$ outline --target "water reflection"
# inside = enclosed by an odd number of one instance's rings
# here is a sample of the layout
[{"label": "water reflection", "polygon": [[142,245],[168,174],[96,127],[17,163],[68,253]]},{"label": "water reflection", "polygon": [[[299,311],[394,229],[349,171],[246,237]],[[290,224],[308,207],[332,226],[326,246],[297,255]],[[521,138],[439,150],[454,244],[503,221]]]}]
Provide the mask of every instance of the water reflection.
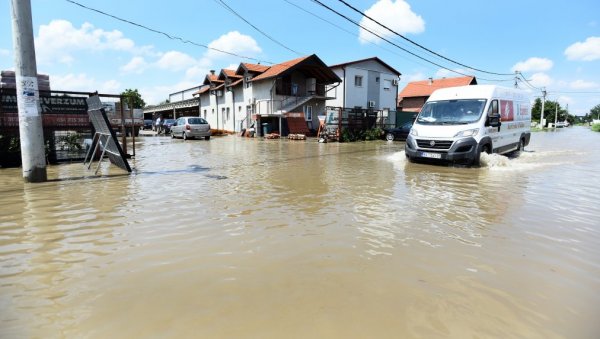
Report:
[{"label": "water reflection", "polygon": [[573,129],[563,133],[535,135],[527,152],[517,159],[490,156],[484,167],[475,169],[408,164],[405,160],[402,143],[374,142],[347,144],[248,139],[227,137],[195,142],[156,138],[142,139],[132,163],[136,173],[122,177],[118,169],[102,165],[102,177],[87,178],[79,164],[50,167],[49,176],[56,180],[38,185],[23,185],[19,171],[1,170],[3,185],[0,197],[0,337],[127,337],[150,336],[250,337],[276,338],[285,337],[594,337],[600,299],[596,292],[600,282],[600,234],[596,217],[600,214],[594,182],[600,181],[600,151],[581,148],[596,137]]}]

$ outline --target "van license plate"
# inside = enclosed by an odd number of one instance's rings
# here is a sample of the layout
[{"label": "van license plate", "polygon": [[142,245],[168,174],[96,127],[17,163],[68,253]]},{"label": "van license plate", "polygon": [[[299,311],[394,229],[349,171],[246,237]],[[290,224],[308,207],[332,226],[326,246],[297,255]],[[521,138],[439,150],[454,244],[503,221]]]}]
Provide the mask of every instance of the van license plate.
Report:
[{"label": "van license plate", "polygon": [[440,159],[442,158],[442,155],[439,153],[433,153],[425,152],[421,152],[421,157],[427,158]]}]

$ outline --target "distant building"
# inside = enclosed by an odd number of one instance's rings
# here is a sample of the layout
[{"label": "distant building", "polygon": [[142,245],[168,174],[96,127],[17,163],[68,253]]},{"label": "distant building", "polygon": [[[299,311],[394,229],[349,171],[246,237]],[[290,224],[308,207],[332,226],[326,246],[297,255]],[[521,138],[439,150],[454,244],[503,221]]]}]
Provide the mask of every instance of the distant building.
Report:
[{"label": "distant building", "polygon": [[[312,130],[316,131],[320,125],[317,116],[325,114],[326,101],[335,98],[329,89],[334,84],[340,83],[341,79],[314,54],[269,66],[242,62],[235,70],[223,69],[218,73],[213,70],[206,75],[202,83],[193,94],[193,99],[185,99],[188,89],[181,94],[185,100],[147,107],[143,110],[145,114],[166,116],[176,118],[181,116],[183,105],[196,105],[195,116],[201,116],[209,122],[212,129],[231,133],[254,127],[260,136],[264,131],[277,132],[284,136],[290,133],[308,133]],[[172,94],[170,98],[179,97]]]},{"label": "distant building", "polygon": [[476,77],[466,77],[445,78],[437,79],[433,79],[411,82],[407,84],[398,96],[398,110],[406,112],[413,112],[418,113],[423,105],[432,93],[436,90],[442,88],[471,85],[477,85]]},{"label": "distant building", "polygon": [[358,60],[330,66],[331,70],[342,79],[340,85],[332,89],[335,98],[327,101],[328,106],[351,108],[371,109],[375,111],[383,110],[396,111],[396,102],[398,94],[398,81],[401,73],[376,57],[366,59]]},{"label": "distant building", "polygon": [[326,100],[330,98],[325,87],[341,81],[315,54],[269,66],[246,63],[241,63],[236,70],[223,69],[218,75],[213,71],[205,77],[202,88],[197,92],[200,104],[200,115],[208,121],[213,129],[235,132],[254,126],[261,135],[263,124],[269,125],[266,130],[284,135],[290,132],[298,132],[297,126],[304,132],[317,129],[319,123],[316,115],[324,115]]}]

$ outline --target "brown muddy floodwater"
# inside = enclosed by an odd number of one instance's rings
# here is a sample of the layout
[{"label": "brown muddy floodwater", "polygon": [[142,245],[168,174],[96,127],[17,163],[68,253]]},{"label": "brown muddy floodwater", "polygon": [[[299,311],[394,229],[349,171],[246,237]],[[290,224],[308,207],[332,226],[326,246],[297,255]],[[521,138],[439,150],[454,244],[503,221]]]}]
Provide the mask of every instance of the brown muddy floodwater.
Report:
[{"label": "brown muddy floodwater", "polygon": [[406,163],[402,143],[379,141],[347,144],[244,139],[233,136],[188,142],[161,137],[140,138],[132,175],[124,175],[118,168],[104,164],[97,179],[79,163],[48,167],[49,183],[23,185],[21,169],[0,169],[0,338],[42,337],[101,338],[175,337],[226,338],[600,338],[600,135],[580,126],[534,134],[528,150],[517,159],[489,156],[483,168],[455,168]]}]

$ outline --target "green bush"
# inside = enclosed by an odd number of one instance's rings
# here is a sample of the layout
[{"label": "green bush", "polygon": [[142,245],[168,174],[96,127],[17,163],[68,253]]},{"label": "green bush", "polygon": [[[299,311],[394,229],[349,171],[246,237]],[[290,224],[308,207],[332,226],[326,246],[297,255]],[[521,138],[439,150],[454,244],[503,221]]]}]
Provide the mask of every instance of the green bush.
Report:
[{"label": "green bush", "polygon": [[374,128],[374,129],[367,130],[365,134],[365,140],[376,140],[380,139],[383,134],[384,133],[382,129],[378,128]]},{"label": "green bush", "polygon": [[18,136],[2,135],[0,135],[0,151],[5,152],[20,152],[20,140]]},{"label": "green bush", "polygon": [[369,140],[375,140],[379,139],[383,134],[383,130],[376,128],[364,131],[365,130],[357,130],[353,131],[346,128],[343,128],[341,135],[341,142],[349,142]]},{"label": "green bush", "polygon": [[596,132],[600,132],[600,124],[594,124],[591,126],[591,130]]}]

